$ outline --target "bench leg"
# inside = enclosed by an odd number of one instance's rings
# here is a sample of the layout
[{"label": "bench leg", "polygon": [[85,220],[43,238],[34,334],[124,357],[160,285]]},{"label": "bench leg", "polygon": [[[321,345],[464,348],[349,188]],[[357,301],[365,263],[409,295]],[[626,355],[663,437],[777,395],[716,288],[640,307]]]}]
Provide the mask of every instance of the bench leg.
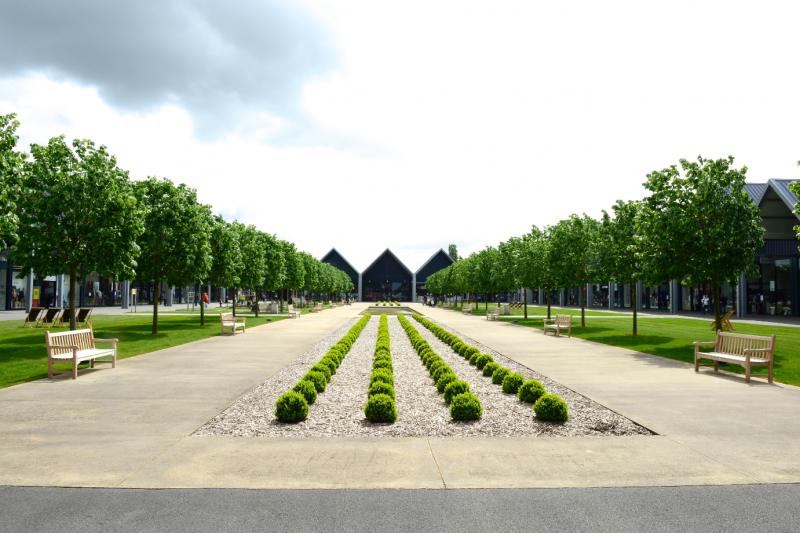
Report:
[{"label": "bench leg", "polygon": [[698,353],[699,352],[695,351],[695,372],[699,372],[699,360]]},{"label": "bench leg", "polygon": [[112,368],[115,368],[116,366],[117,355],[116,352],[116,347],[114,350],[114,353],[112,357]]},{"label": "bench leg", "polygon": [[78,366],[77,355],[78,354],[74,353],[73,360],[72,379],[77,379],[77,370]]},{"label": "bench leg", "polygon": [[53,375],[53,362],[52,358],[48,356],[48,379],[52,379]]},{"label": "bench leg", "polygon": [[714,360],[714,369],[715,371],[719,371],[719,361]]},{"label": "bench leg", "polygon": [[745,367],[746,379],[745,378],[746,383],[749,383],[750,381],[751,373],[751,369],[749,364],[745,363]]},{"label": "bench leg", "polygon": [[768,381],[769,383],[773,383],[773,364],[771,360],[768,367]]},{"label": "bench leg", "polygon": [[90,362],[90,368],[94,368],[95,366],[95,359],[91,359]]}]

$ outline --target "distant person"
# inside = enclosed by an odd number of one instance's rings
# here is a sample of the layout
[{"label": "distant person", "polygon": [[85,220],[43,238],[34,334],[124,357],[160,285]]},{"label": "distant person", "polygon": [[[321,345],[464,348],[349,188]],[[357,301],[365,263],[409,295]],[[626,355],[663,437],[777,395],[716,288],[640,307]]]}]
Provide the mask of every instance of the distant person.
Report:
[{"label": "distant person", "polygon": [[702,307],[701,314],[703,315],[707,315],[709,310],[709,306],[710,300],[708,296],[704,295],[702,299]]},{"label": "distant person", "polygon": [[721,313],[726,313],[727,311],[728,300],[726,296],[722,295],[720,299]]}]

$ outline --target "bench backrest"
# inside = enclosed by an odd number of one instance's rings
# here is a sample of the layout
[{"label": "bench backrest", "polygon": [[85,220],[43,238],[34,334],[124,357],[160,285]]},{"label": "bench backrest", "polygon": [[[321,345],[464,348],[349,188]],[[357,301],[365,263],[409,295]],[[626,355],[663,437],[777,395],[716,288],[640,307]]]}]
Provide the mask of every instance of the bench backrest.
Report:
[{"label": "bench backrest", "polygon": [[221,322],[225,323],[226,322],[235,322],[234,317],[232,313],[223,313],[219,316],[221,317]]},{"label": "bench backrest", "polygon": [[494,315],[499,315],[500,313],[500,307],[497,307],[493,309],[491,314]]},{"label": "bench backrest", "polygon": [[556,317],[556,324],[563,325],[570,325],[572,320],[573,315],[565,315],[557,314]]},{"label": "bench backrest", "polygon": [[775,339],[775,335],[768,337],[761,336],[747,335],[718,331],[715,349],[716,352],[721,353],[744,356],[744,351],[748,349],[771,349],[771,354],[762,353],[756,355],[757,357],[770,358],[774,353]]},{"label": "bench backrest", "polygon": [[76,345],[81,350],[94,349],[93,335],[92,328],[88,329],[55,333],[45,332],[46,344],[47,348],[52,350],[53,355],[72,353],[72,349],[66,347]]}]

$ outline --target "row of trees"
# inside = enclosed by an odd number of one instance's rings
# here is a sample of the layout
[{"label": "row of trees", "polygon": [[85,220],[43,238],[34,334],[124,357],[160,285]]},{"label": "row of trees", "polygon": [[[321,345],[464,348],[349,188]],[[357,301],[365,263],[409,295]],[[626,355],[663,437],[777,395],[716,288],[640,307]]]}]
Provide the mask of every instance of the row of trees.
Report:
[{"label": "row of trees", "polygon": [[[711,282],[717,330],[721,328],[719,298],[721,285],[725,282],[736,285],[741,274],[757,275],[754,256],[763,243],[764,230],[759,225],[761,213],[744,190],[747,167],[733,168],[734,157],[715,160],[698,157],[697,161],[680,160],[680,171],[677,165],[648,174],[644,185],[650,194],[642,200],[615,203],[610,213],[604,211],[600,221],[584,215],[572,215],[554,225],[541,228],[533,226],[529,233],[473,254],[428,278],[427,288],[434,293],[499,293],[522,289],[544,289],[547,294],[548,318],[550,314],[550,293],[557,287],[581,286],[581,324],[585,327],[586,284],[600,280],[618,280],[635,288],[639,280],[648,285],[657,285],[676,279],[687,285]],[[636,304],[633,308],[633,335],[637,334]]]},{"label": "row of trees", "polygon": [[[115,157],[89,140],[75,140],[70,147],[63,136],[52,138],[46,146],[31,144],[30,155],[16,151],[18,121],[13,114],[0,117],[0,245],[11,244],[10,258],[26,272],[31,269],[43,276],[70,273],[71,328],[76,329],[74,319],[76,288],[80,273],[96,272],[107,277],[155,282],[153,332],[158,332],[158,305],[161,282],[182,287],[199,283],[204,295],[207,284],[233,289],[239,287],[255,291],[279,291],[282,310],[284,290],[336,293],[350,292],[353,284],[347,274],[297,249],[293,243],[281,240],[252,226],[214,216],[209,205],[199,204],[195,189],[168,180],[151,177],[142,181],[132,181],[127,172],[119,168]],[[201,304],[201,325],[205,324],[204,308]]]}]

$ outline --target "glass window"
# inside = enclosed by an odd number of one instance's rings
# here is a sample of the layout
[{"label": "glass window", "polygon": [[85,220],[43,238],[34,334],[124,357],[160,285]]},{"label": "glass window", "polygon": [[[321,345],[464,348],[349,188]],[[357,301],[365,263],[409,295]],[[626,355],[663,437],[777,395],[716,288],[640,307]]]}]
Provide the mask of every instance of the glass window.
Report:
[{"label": "glass window", "polygon": [[7,282],[8,268],[0,268],[0,310],[5,310],[8,302],[8,295]]},{"label": "glass window", "polygon": [[22,309],[26,308],[27,296],[26,292],[27,280],[27,276],[17,278],[21,271],[21,268],[14,267],[13,272],[12,284],[10,288],[11,294],[11,304],[12,308],[17,309],[22,308]]}]

